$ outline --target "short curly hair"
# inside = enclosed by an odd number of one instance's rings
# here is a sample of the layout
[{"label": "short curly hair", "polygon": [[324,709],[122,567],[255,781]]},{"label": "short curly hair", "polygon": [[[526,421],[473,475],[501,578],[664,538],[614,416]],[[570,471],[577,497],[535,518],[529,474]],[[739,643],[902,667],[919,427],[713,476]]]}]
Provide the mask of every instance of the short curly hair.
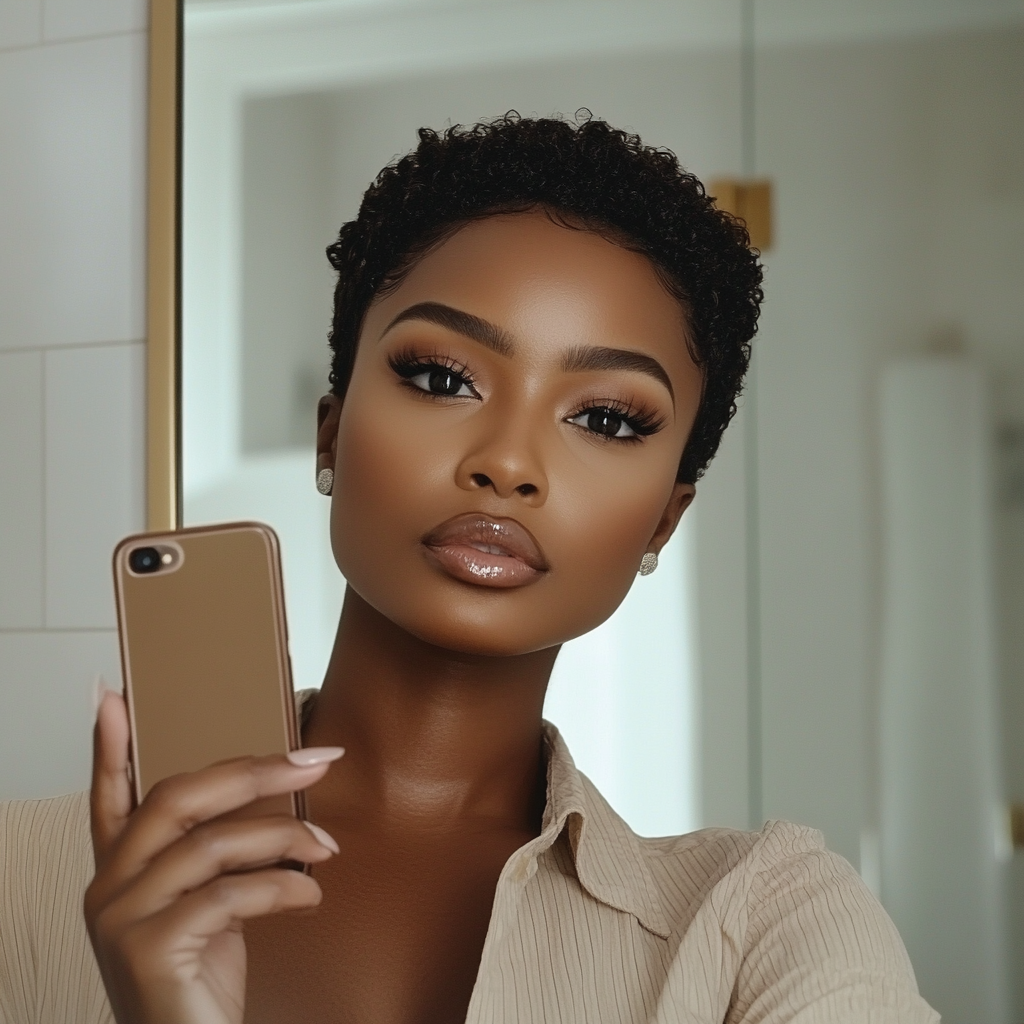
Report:
[{"label": "short curly hair", "polygon": [[682,304],[689,332],[686,343],[703,376],[703,392],[697,416],[681,457],[677,480],[695,484],[709,464],[737,407],[762,300],[762,269],[742,222],[715,207],[699,179],[683,170],[673,152],[643,145],[640,139],[581,111],[573,122],[559,117],[525,118],[513,111],[495,120],[438,131],[422,128],[417,149],[382,170],[363,198],[357,218],[345,224],[326,254],[338,275],[330,340],[332,351],[331,391],[343,399],[350,379],[364,316],[374,299],[396,287],[419,259],[465,224],[494,215],[543,208],[564,224],[593,230],[649,258],[666,287]]}]

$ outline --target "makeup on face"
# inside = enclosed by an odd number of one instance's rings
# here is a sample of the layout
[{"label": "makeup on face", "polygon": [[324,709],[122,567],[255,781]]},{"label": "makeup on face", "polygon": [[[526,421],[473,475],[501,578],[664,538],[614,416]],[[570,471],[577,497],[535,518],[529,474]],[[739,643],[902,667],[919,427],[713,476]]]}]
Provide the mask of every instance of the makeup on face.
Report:
[{"label": "makeup on face", "polygon": [[368,310],[349,388],[336,420],[332,530],[336,559],[351,587],[380,613],[409,632],[441,648],[492,655],[529,652],[563,642],[601,623],[633,584],[643,553],[666,539],[693,489],[675,482],[679,460],[700,399],[701,377],[687,347],[685,315],[645,258],[585,231],[557,226],[541,213],[475,221],[425,257],[396,288]]},{"label": "makeup on face", "polygon": [[[412,304],[394,317],[383,332],[381,341],[399,324],[418,322],[441,327],[446,332],[476,342],[500,356],[513,360],[518,352],[514,337],[503,328],[477,316],[443,303],[430,301]],[[472,373],[465,362],[439,352],[418,354],[411,346],[389,356],[388,361],[394,371],[414,387],[437,398],[482,397],[475,387]],[[657,432],[663,427],[665,419],[638,401],[607,398],[594,400],[590,405],[582,404],[565,420],[600,437],[635,440]],[[574,374],[621,371],[642,374],[664,386],[675,410],[675,394],[669,375],[659,361],[650,355],[634,350],[597,345],[572,345],[562,354],[559,369],[564,374]]]},{"label": "makeup on face", "polygon": [[535,582],[550,570],[541,548],[529,530],[513,518],[497,518],[480,513],[468,513],[451,518],[428,533],[422,541],[429,560],[452,579],[475,585],[499,588],[521,587]]}]

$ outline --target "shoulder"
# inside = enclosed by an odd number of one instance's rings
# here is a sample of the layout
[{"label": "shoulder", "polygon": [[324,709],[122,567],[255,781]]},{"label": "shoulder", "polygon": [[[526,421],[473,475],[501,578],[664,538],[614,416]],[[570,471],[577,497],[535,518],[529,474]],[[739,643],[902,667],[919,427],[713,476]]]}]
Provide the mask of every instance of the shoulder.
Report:
[{"label": "shoulder", "polygon": [[663,883],[676,887],[681,882],[702,890],[728,879],[731,888],[748,895],[773,888],[783,875],[800,865],[805,872],[816,868],[819,873],[858,877],[846,860],[826,849],[821,831],[783,821],[769,821],[761,831],[746,831],[727,828],[708,828],[678,836],[651,838],[636,837],[650,868]]},{"label": "shoulder", "polygon": [[37,887],[41,885],[57,885],[57,891],[80,887],[84,891],[93,870],[89,815],[88,793],[82,792],[43,800],[0,801],[0,874],[8,892],[18,892],[31,882]]},{"label": "shoulder", "polygon": [[769,1011],[766,1020],[784,1020],[797,1009],[815,1007],[808,1020],[854,1020],[864,1013],[880,1021],[934,1022],[938,1019],[918,994],[911,964],[899,935],[882,906],[845,859],[827,849],[820,831],[780,821],[771,821],[760,832],[708,829],[682,836],[639,841],[679,943],[678,959],[687,962],[711,955],[731,982],[733,1006],[738,1019],[755,1003]]},{"label": "shoulder", "polygon": [[0,801],[0,850],[9,854],[16,849],[44,837],[51,839],[62,837],[72,844],[79,839],[89,843],[89,794],[84,791],[46,799]]},{"label": "shoulder", "polygon": [[83,792],[49,799],[0,802],[0,884],[5,895],[0,908],[0,1021],[76,1019],[102,1020],[105,1001],[82,917],[82,898],[94,871],[90,833],[88,794]]},{"label": "shoulder", "polygon": [[809,896],[828,890],[851,890],[858,897],[875,902],[851,864],[827,849],[820,831],[782,821],[769,821],[761,831],[744,831],[725,828],[710,828],[679,836],[637,840],[664,899],[670,904],[689,902],[715,891],[717,905],[749,918],[800,891]]}]

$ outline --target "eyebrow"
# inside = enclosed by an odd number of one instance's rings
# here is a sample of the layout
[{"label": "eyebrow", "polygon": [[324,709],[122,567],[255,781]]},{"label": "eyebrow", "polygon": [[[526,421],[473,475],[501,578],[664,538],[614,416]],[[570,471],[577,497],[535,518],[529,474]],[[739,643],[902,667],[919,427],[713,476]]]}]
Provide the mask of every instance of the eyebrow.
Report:
[{"label": "eyebrow", "polygon": [[398,314],[388,325],[384,332],[385,335],[394,327],[403,322],[415,320],[433,323],[478,342],[505,357],[511,356],[514,350],[514,344],[510,335],[495,325],[481,318],[445,304],[436,302],[421,302],[413,305]]},{"label": "eyebrow", "polygon": [[563,359],[562,367],[565,372],[577,372],[599,370],[625,370],[643,373],[655,379],[665,386],[674,402],[674,390],[667,372],[657,360],[643,353],[627,350],[604,347],[577,346],[567,351]]},{"label": "eyebrow", "polygon": [[[384,331],[382,337],[400,323],[416,320],[433,323],[478,342],[507,358],[513,354],[515,345],[511,335],[489,321],[446,304],[432,301],[426,301],[412,305],[395,316]],[[574,346],[563,357],[562,366],[563,372],[579,372],[609,370],[623,370],[644,373],[665,386],[674,402],[674,390],[667,372],[657,360],[645,354],[628,350],[596,346]]]}]

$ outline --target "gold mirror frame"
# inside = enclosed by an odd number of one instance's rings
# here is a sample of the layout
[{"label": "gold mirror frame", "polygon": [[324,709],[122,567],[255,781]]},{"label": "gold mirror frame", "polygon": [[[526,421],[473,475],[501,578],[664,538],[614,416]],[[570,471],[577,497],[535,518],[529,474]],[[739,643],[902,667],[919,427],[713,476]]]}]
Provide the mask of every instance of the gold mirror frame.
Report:
[{"label": "gold mirror frame", "polygon": [[147,313],[146,526],[151,531],[174,529],[181,525],[181,382],[180,365],[181,343],[181,192],[182,0],[150,0],[150,25],[147,166]]}]

